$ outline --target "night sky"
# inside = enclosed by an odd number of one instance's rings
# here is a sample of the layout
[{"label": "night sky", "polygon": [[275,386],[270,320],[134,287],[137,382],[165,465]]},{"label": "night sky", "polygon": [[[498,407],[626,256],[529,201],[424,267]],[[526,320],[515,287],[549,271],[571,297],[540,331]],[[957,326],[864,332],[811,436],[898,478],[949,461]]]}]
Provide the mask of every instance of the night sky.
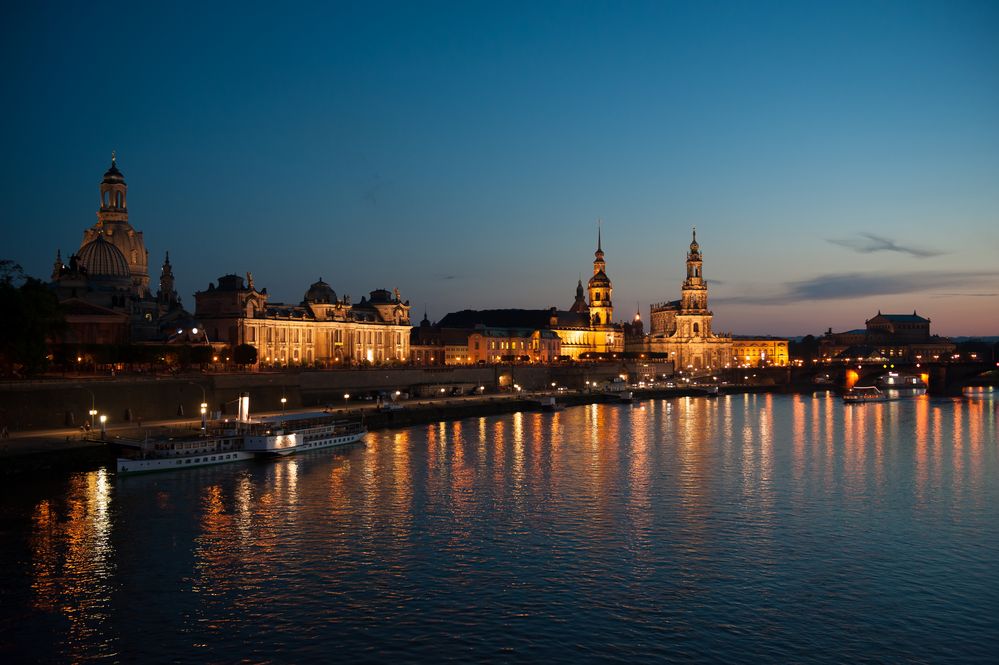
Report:
[{"label": "night sky", "polygon": [[589,278],[599,217],[618,319],[648,313],[649,303],[678,298],[691,226],[697,226],[717,332],[793,335],[856,328],[877,312],[918,312],[933,319],[933,332],[954,335],[999,335],[999,2],[870,2],[852,3],[493,2],[319,3],[312,5],[181,3],[5,3],[0,15],[3,74],[2,257],[19,261],[30,275],[48,278],[57,248],[68,258],[96,217],[98,184],[114,149],[128,184],[130,222],[145,234],[154,283],[168,249],[184,303],[193,310],[193,293],[225,273],[250,271],[275,300],[296,303],[319,276],[355,300],[375,288],[399,288],[420,319],[426,306],[433,320],[460,308],[570,306],[578,277]]}]

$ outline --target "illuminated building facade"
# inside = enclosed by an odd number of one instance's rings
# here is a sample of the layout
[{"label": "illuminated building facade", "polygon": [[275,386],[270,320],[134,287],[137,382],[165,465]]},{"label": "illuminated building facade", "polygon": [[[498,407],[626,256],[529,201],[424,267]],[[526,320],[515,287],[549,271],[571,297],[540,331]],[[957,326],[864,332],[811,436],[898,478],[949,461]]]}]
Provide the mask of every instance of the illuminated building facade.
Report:
[{"label": "illuminated building facade", "polygon": [[548,363],[559,359],[586,360],[586,354],[609,355],[625,351],[624,326],[613,323],[612,283],[607,274],[600,230],[593,265],[593,272],[585,291],[581,280],[577,283],[575,299],[569,310],[559,310],[555,307],[535,310],[522,309],[464,310],[448,314],[433,326],[424,318],[420,326],[413,329],[411,342],[416,350],[413,359],[415,364],[464,364],[508,362]]},{"label": "illuminated building facade", "polygon": [[907,360],[916,362],[946,359],[955,351],[956,345],[948,339],[930,334],[930,319],[918,315],[914,309],[912,314],[883,314],[879,311],[875,316],[865,322],[865,328],[836,333],[830,329],[819,341],[819,356],[826,361],[851,359],[862,360]]},{"label": "illuminated building facade", "polygon": [[320,367],[407,362],[410,354],[410,335],[409,302],[403,302],[397,291],[377,290],[353,305],[349,296],[338,299],[332,288],[321,279],[310,286],[300,305],[269,303],[266,289],[256,290],[252,275],[247,273],[246,279],[232,274],[219,277],[217,286],[212,282],[206,290],[195,293],[196,317],[203,322],[212,341],[220,346],[252,345],[257,349],[258,363],[268,366],[311,366]]},{"label": "illuminated building facade", "polygon": [[712,329],[713,313],[708,307],[708,286],[703,275],[703,257],[694,231],[686,258],[686,277],[681,288],[681,296],[679,300],[655,304],[650,307],[650,333],[644,337],[631,337],[625,348],[629,352],[662,354],[673,362],[675,371],[698,371],[739,366],[787,365],[788,359],[788,342],[784,339],[744,337],[733,338],[732,334],[718,334]]},{"label": "illuminated building facade", "polygon": [[589,304],[583,300],[582,283],[578,283],[574,302],[568,311],[554,311],[548,328],[559,336],[561,344],[561,355],[574,360],[579,360],[586,354],[610,354],[623,352],[625,344],[624,330],[621,325],[613,323],[612,283],[607,274],[600,230],[598,228],[598,245],[594,255],[593,274],[587,284]]}]

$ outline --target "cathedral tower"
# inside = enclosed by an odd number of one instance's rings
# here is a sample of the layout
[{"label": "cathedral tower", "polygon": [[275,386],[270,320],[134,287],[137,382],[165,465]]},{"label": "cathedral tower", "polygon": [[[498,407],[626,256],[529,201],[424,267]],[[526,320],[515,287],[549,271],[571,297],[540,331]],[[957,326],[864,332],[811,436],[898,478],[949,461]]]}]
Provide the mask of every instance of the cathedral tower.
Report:
[{"label": "cathedral tower", "polygon": [[712,314],[707,308],[708,288],[703,278],[702,271],[703,258],[696,239],[696,229],[695,227],[686,260],[687,273],[681,292],[680,310],[677,315],[677,325],[679,334],[684,337],[711,337],[711,324]]},{"label": "cathedral tower", "polygon": [[598,244],[593,265],[593,275],[588,283],[589,299],[589,311],[592,325],[610,325],[613,319],[612,292],[612,284],[605,272],[606,264],[604,258],[604,253],[601,246],[601,237],[600,230],[598,227]]},{"label": "cathedral tower", "polygon": [[167,252],[161,269],[161,273],[159,283],[159,290],[157,294],[157,300],[159,305],[164,312],[173,309],[178,306],[180,301],[175,288],[175,282],[171,264],[169,258],[169,252]]},{"label": "cathedral tower", "polygon": [[131,276],[133,290],[140,298],[149,295],[148,254],[145,248],[142,233],[135,231],[128,221],[127,200],[127,185],[121,172],[117,166],[115,153],[112,153],[111,167],[106,171],[99,187],[100,197],[100,205],[97,214],[97,223],[92,227],[85,230],[80,249],[101,235],[119,249],[126,259]]}]

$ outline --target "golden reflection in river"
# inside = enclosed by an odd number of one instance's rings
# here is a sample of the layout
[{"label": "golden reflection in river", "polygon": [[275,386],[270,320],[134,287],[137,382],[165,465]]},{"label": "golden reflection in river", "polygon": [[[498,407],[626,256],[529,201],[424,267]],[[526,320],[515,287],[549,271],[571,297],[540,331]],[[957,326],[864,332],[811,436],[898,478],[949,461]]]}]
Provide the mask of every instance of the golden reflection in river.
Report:
[{"label": "golden reflection in river", "polygon": [[[793,395],[792,400],[791,417],[792,421],[791,430],[791,436],[790,461],[793,472],[791,476],[793,482],[800,485],[805,473],[806,466],[805,459],[805,452],[806,446],[810,448],[816,439],[815,433],[816,419],[812,418],[812,429],[807,428],[809,417],[815,407],[815,399],[800,395]],[[798,498],[800,487],[795,487],[794,498]]]},{"label": "golden reflection in river", "polygon": [[913,469],[914,497],[917,504],[924,504],[926,500],[926,492],[929,475],[928,461],[929,457],[929,426],[930,404],[929,399],[920,399],[915,403],[913,429]]},{"label": "golden reflection in river", "polygon": [[708,502],[706,497],[708,472],[705,458],[707,437],[709,429],[704,417],[703,407],[707,399],[702,398],[682,397],[677,400],[676,405],[677,432],[676,430],[679,493],[679,497],[685,508],[683,512],[684,517],[699,533],[707,516]]},{"label": "golden reflection in river", "polygon": [[512,492],[515,509],[522,510],[525,493],[524,452],[525,443],[524,426],[524,412],[518,411],[512,415],[511,433],[512,439],[512,466],[510,470],[510,476],[512,483]]},{"label": "golden reflection in river", "polygon": [[492,429],[493,433],[489,442],[492,444],[490,450],[493,472],[493,483],[495,487],[495,491],[499,492],[504,484],[504,462],[506,454],[506,443],[505,438],[506,434],[505,421],[500,419],[493,421]]},{"label": "golden reflection in river", "polygon": [[222,489],[219,485],[208,485],[202,491],[200,506],[201,524],[201,535],[196,539],[195,552],[195,568],[198,575],[192,590],[207,597],[220,596],[235,584],[238,584],[239,576],[233,576],[231,568],[234,562],[243,560],[246,552],[242,551],[236,538],[238,532],[234,527],[234,515],[227,511]]},{"label": "golden reflection in river", "polygon": [[[963,443],[965,437],[957,436],[953,436],[953,458],[952,465],[953,469],[951,481],[954,492],[957,493],[961,491],[961,483],[964,479],[965,454]],[[952,431],[955,433],[962,432],[964,424],[964,410],[966,402],[955,400],[952,410]]]},{"label": "golden reflection in river", "polygon": [[[968,486],[973,487],[980,486],[984,479],[982,473],[985,465],[983,460],[984,442],[987,416],[983,400],[966,400],[964,404],[968,411],[967,419],[969,432],[967,451],[969,461],[968,466]],[[981,506],[982,496],[976,492],[973,497],[969,497],[976,506]]]},{"label": "golden reflection in river", "polygon": [[[941,408],[938,407],[933,409],[933,421],[931,453],[929,465],[932,470],[932,474],[930,478],[933,487],[939,486],[943,472],[943,413]],[[930,497],[928,492],[927,503],[929,503]]]},{"label": "golden reflection in river", "polygon": [[[111,543],[111,523],[110,518],[111,492],[106,469],[71,476],[65,495],[67,500],[62,512],[48,500],[39,501],[33,512],[31,537],[33,606],[38,610],[61,613],[68,622],[66,651],[76,663],[91,655],[106,656],[113,654],[113,643],[117,639],[109,615],[116,556]],[[99,645],[95,655],[94,645]]]},{"label": "golden reflection in river", "polygon": [[637,565],[642,567],[635,572],[643,576],[652,574],[652,536],[654,508],[651,498],[653,467],[651,451],[654,446],[655,436],[653,430],[655,420],[646,408],[631,408],[628,412],[630,419],[629,427],[632,434],[629,447],[624,450],[628,465],[628,497],[627,506],[630,524],[632,528],[632,541]]}]

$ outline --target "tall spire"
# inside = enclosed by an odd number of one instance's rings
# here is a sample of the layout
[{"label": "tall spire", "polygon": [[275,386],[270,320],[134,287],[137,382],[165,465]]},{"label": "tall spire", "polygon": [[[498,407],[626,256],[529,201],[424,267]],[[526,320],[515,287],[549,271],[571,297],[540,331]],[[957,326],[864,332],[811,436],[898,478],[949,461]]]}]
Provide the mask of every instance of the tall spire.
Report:
[{"label": "tall spire", "polygon": [[594,255],[595,256],[594,265],[594,275],[605,269],[604,253],[602,249],[601,226],[601,221],[603,220],[598,219],[598,245]]}]

